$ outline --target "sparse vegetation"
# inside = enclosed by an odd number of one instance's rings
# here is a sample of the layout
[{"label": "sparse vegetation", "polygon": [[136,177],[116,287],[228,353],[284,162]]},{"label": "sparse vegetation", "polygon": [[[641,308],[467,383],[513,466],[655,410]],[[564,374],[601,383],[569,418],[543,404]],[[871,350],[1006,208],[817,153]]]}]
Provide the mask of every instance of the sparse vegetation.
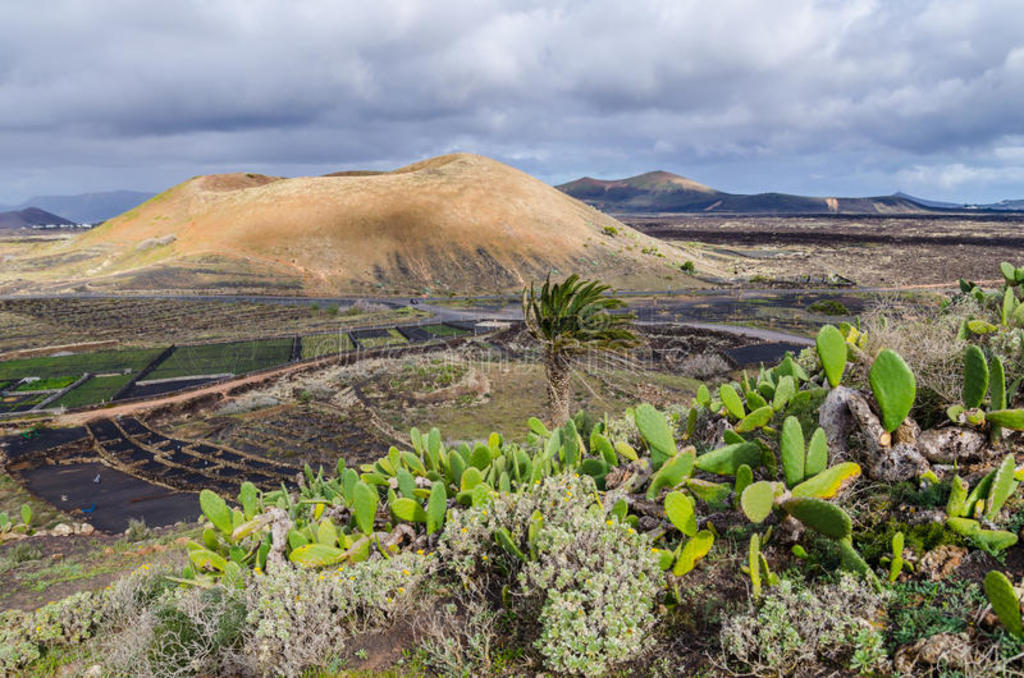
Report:
[{"label": "sparse vegetation", "polygon": [[[447,439],[438,428],[409,430],[408,441],[351,466],[343,457],[325,471],[307,468],[297,489],[243,486],[230,500],[206,490],[199,497],[205,524],[180,551],[185,567],[129,576],[102,593],[79,594],[31,613],[6,613],[0,666],[16,672],[75,647],[113,674],[309,675],[371,662],[366,637],[391,645],[398,627],[404,646],[403,670],[444,675],[643,675],[729,673],[763,675],[1006,675],[1021,662],[1019,517],[1022,500],[1015,452],[1021,449],[1024,421],[1016,344],[1024,338],[1024,306],[1016,267],[998,291],[970,285],[930,319],[881,309],[862,323],[820,327],[813,347],[754,373],[734,372],[661,410],[643,401],[601,418],[580,412],[552,428],[532,416],[519,434],[492,433],[470,443]],[[570,279],[523,296],[537,338],[583,346],[589,336],[636,344],[627,323],[608,323],[604,288]],[[387,393],[446,389],[471,371],[462,363],[423,358],[376,380]],[[56,564],[39,576],[49,581],[89,574],[82,566]],[[613,335],[582,332],[590,313],[617,330]],[[956,368],[955,385],[936,382],[940,359]],[[334,397],[303,384],[313,407]],[[934,443],[952,432],[972,446]],[[28,549],[4,561],[15,572]],[[927,333],[935,339],[917,347],[909,338]],[[927,356],[933,346],[954,355]]]}]

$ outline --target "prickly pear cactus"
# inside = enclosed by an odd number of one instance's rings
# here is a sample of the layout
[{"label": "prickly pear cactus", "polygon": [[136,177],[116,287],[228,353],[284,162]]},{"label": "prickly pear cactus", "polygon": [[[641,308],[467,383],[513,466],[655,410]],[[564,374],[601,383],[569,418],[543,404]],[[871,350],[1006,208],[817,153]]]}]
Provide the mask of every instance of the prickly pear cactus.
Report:
[{"label": "prickly pear cactus", "polygon": [[847,359],[847,349],[846,342],[840,330],[831,325],[824,325],[816,337],[816,349],[827,379],[831,387],[836,388],[841,382]]},{"label": "prickly pear cactus", "polygon": [[964,405],[967,409],[973,409],[980,406],[987,392],[989,383],[989,369],[983,353],[978,346],[971,344],[966,350],[964,356],[964,383],[962,393]]},{"label": "prickly pear cactus", "polygon": [[913,373],[902,358],[891,349],[883,349],[876,358],[869,372],[869,381],[876,400],[882,412],[882,422],[884,430],[889,433],[895,431],[906,418],[914,404],[916,393],[916,383]]},{"label": "prickly pear cactus", "polygon": [[1000,621],[1009,633],[1018,637],[1023,634],[1020,603],[1011,583],[1001,572],[993,570],[987,573],[984,582],[986,595]]}]

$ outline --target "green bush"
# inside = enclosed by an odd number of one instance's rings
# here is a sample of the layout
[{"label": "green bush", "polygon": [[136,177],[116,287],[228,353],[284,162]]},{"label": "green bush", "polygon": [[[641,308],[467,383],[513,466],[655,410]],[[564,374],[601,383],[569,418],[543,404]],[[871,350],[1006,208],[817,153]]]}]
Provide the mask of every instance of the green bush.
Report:
[{"label": "green bush", "polygon": [[882,634],[877,628],[884,612],[888,594],[877,592],[864,582],[844,573],[837,582],[811,586],[797,580],[786,578],[765,593],[760,606],[729,618],[723,623],[720,636],[725,662],[757,675],[818,675],[851,669],[856,664],[859,673],[885,672],[888,661],[882,647]]},{"label": "green bush", "polygon": [[[517,586],[514,598],[518,618],[539,621],[539,634],[532,641],[548,669],[559,673],[601,675],[615,665],[639,655],[654,619],[653,606],[664,581],[648,538],[611,516],[594,500],[596,487],[590,477],[565,474],[547,478],[522,494],[501,495],[486,507],[472,508],[453,514],[439,552],[442,562],[453,569],[467,587],[484,587],[487,581]],[[499,545],[494,535],[503,528],[528,556],[526,562]],[[537,514],[543,524],[530,541],[529,532]]]}]

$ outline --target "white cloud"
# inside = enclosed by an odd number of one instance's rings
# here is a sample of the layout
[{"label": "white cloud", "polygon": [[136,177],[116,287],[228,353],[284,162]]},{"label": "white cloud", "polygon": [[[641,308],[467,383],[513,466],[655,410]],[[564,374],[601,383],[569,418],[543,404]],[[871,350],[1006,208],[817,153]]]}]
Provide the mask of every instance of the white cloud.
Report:
[{"label": "white cloud", "polygon": [[[1024,134],[1024,15],[1017,0],[917,0],[895,3],[878,0],[780,0],[770,3],[738,0],[534,1],[384,0],[372,3],[313,0],[285,3],[268,0],[190,0],[164,5],[116,0],[55,0],[45,3],[1,3],[0,11],[0,201],[17,201],[16,191],[54,192],[93,182],[158,189],[168,174],[184,167],[187,175],[233,165],[310,168],[401,163],[456,147],[502,157],[549,178],[665,167],[696,177],[730,168],[738,185],[767,176],[795,190],[850,194],[894,190],[901,180],[984,193],[986,182],[1005,191],[1021,160],[1004,140]],[[815,167],[814,177],[799,174],[801,167]]]}]

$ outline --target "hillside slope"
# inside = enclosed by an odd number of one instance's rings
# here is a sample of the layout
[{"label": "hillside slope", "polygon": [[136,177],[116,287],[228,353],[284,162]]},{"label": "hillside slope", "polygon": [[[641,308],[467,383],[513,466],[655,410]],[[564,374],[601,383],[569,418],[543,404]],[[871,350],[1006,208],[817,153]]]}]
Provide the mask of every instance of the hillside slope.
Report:
[{"label": "hillside slope", "polygon": [[131,289],[190,289],[320,294],[355,293],[486,293],[514,290],[553,271],[560,275],[573,271],[602,278],[620,287],[645,288],[689,284],[678,270],[682,260],[693,257],[638,232],[526,174],[491,159],[466,153],[429,159],[385,174],[356,173],[289,179],[252,174],[208,175],[186,181],[79,237],[60,252],[72,264],[49,267],[65,280],[86,279],[92,287]]},{"label": "hillside slope", "polygon": [[834,198],[801,196],[780,193],[734,194],[719,191],[687,178],[663,171],[656,171],[621,180],[600,180],[586,177],[557,186],[559,190],[604,211],[621,214],[664,213],[805,214],[850,213],[900,213],[928,211],[927,207],[906,197],[898,195],[862,198]]}]

